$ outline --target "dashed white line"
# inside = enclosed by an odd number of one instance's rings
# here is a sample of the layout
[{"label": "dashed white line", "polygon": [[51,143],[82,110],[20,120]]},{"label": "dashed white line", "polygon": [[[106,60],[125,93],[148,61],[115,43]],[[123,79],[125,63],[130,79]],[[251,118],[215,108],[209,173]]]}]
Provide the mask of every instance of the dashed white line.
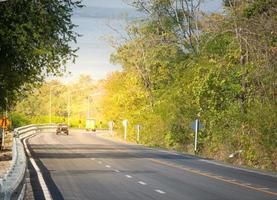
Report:
[{"label": "dashed white line", "polygon": [[98,161],[99,164],[102,164],[102,161]]},{"label": "dashed white line", "polygon": [[163,194],[165,194],[165,192],[161,190],[158,189],[154,190],[158,193]]},{"label": "dashed white line", "polygon": [[106,168],[111,168],[111,166],[109,165],[105,165]]},{"label": "dashed white line", "polygon": [[139,184],[143,185],[147,185],[148,184],[142,181],[138,181]]},{"label": "dashed white line", "polygon": [[113,170],[118,173],[121,171],[117,170]]},{"label": "dashed white line", "polygon": [[130,175],[124,175],[128,178],[132,178],[132,176]]},{"label": "dashed white line", "polygon": [[91,160],[95,160],[95,158],[90,158]]}]

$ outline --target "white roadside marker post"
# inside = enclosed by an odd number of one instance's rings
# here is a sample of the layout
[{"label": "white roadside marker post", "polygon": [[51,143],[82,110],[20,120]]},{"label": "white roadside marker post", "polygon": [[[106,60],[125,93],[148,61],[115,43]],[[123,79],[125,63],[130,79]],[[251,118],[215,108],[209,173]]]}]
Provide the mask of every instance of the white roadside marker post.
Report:
[{"label": "white roadside marker post", "polygon": [[201,124],[199,118],[197,118],[192,124],[192,126],[191,126],[195,133],[194,148],[194,152],[196,156],[197,153],[198,137],[198,133],[200,129],[204,128],[204,125]]},{"label": "white roadside marker post", "polygon": [[195,138],[194,151],[196,156],[197,152],[197,144],[198,140],[197,142],[198,138],[198,134],[199,124],[199,119],[196,119],[195,124]]},{"label": "white roadside marker post", "polygon": [[139,143],[140,139],[140,132],[141,126],[140,125],[136,125],[137,137],[137,143]]},{"label": "white roadside marker post", "polygon": [[128,139],[127,138],[127,131],[128,121],[126,118],[124,121],[123,119],[124,133],[124,140]]},{"label": "white roadside marker post", "polygon": [[113,131],[114,122],[113,121],[109,121],[109,123],[108,123],[110,135],[114,136]]}]

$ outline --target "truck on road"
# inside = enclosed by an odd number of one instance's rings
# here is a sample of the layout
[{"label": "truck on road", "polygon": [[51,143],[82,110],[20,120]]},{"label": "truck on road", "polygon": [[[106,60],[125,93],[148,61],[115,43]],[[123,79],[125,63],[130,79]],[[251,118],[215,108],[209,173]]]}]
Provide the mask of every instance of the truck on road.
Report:
[{"label": "truck on road", "polygon": [[94,119],[87,119],[86,122],[86,130],[89,131],[96,131],[96,120]]}]

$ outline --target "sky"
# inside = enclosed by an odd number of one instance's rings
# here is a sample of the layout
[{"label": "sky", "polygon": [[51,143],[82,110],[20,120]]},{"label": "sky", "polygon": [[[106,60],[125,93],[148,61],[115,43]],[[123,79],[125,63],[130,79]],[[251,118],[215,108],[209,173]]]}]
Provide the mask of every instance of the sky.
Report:
[{"label": "sky", "polygon": [[[73,47],[77,47],[80,49],[77,53],[78,57],[75,63],[68,63],[67,68],[71,74],[60,79],[66,82],[77,79],[82,74],[88,74],[95,80],[103,79],[110,73],[117,70],[121,70],[121,66],[110,64],[110,55],[116,50],[111,47],[109,40],[110,37],[116,38],[120,36],[112,29],[115,29],[123,33],[124,33],[126,22],[140,16],[140,14],[132,7],[122,0],[84,0],[83,3],[87,6],[83,8],[75,11],[72,20],[74,24],[79,26],[74,30],[82,36],[77,39],[77,44],[72,44]],[[203,5],[204,9],[210,11],[220,11],[222,0],[207,0],[209,1]]]}]

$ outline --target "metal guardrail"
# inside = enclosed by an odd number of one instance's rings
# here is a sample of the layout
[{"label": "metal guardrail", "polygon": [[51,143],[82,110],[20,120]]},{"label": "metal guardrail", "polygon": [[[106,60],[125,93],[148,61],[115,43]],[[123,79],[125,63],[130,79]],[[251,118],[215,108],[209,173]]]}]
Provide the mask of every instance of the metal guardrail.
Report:
[{"label": "metal guardrail", "polygon": [[27,166],[26,157],[23,145],[19,137],[29,133],[28,135],[42,132],[42,131],[51,129],[56,128],[56,124],[42,124],[38,125],[30,125],[14,129],[13,145],[12,152],[12,160],[10,168],[2,178],[0,176],[0,200],[4,200],[23,199],[25,194],[25,187],[26,189],[25,182],[26,170]]}]

